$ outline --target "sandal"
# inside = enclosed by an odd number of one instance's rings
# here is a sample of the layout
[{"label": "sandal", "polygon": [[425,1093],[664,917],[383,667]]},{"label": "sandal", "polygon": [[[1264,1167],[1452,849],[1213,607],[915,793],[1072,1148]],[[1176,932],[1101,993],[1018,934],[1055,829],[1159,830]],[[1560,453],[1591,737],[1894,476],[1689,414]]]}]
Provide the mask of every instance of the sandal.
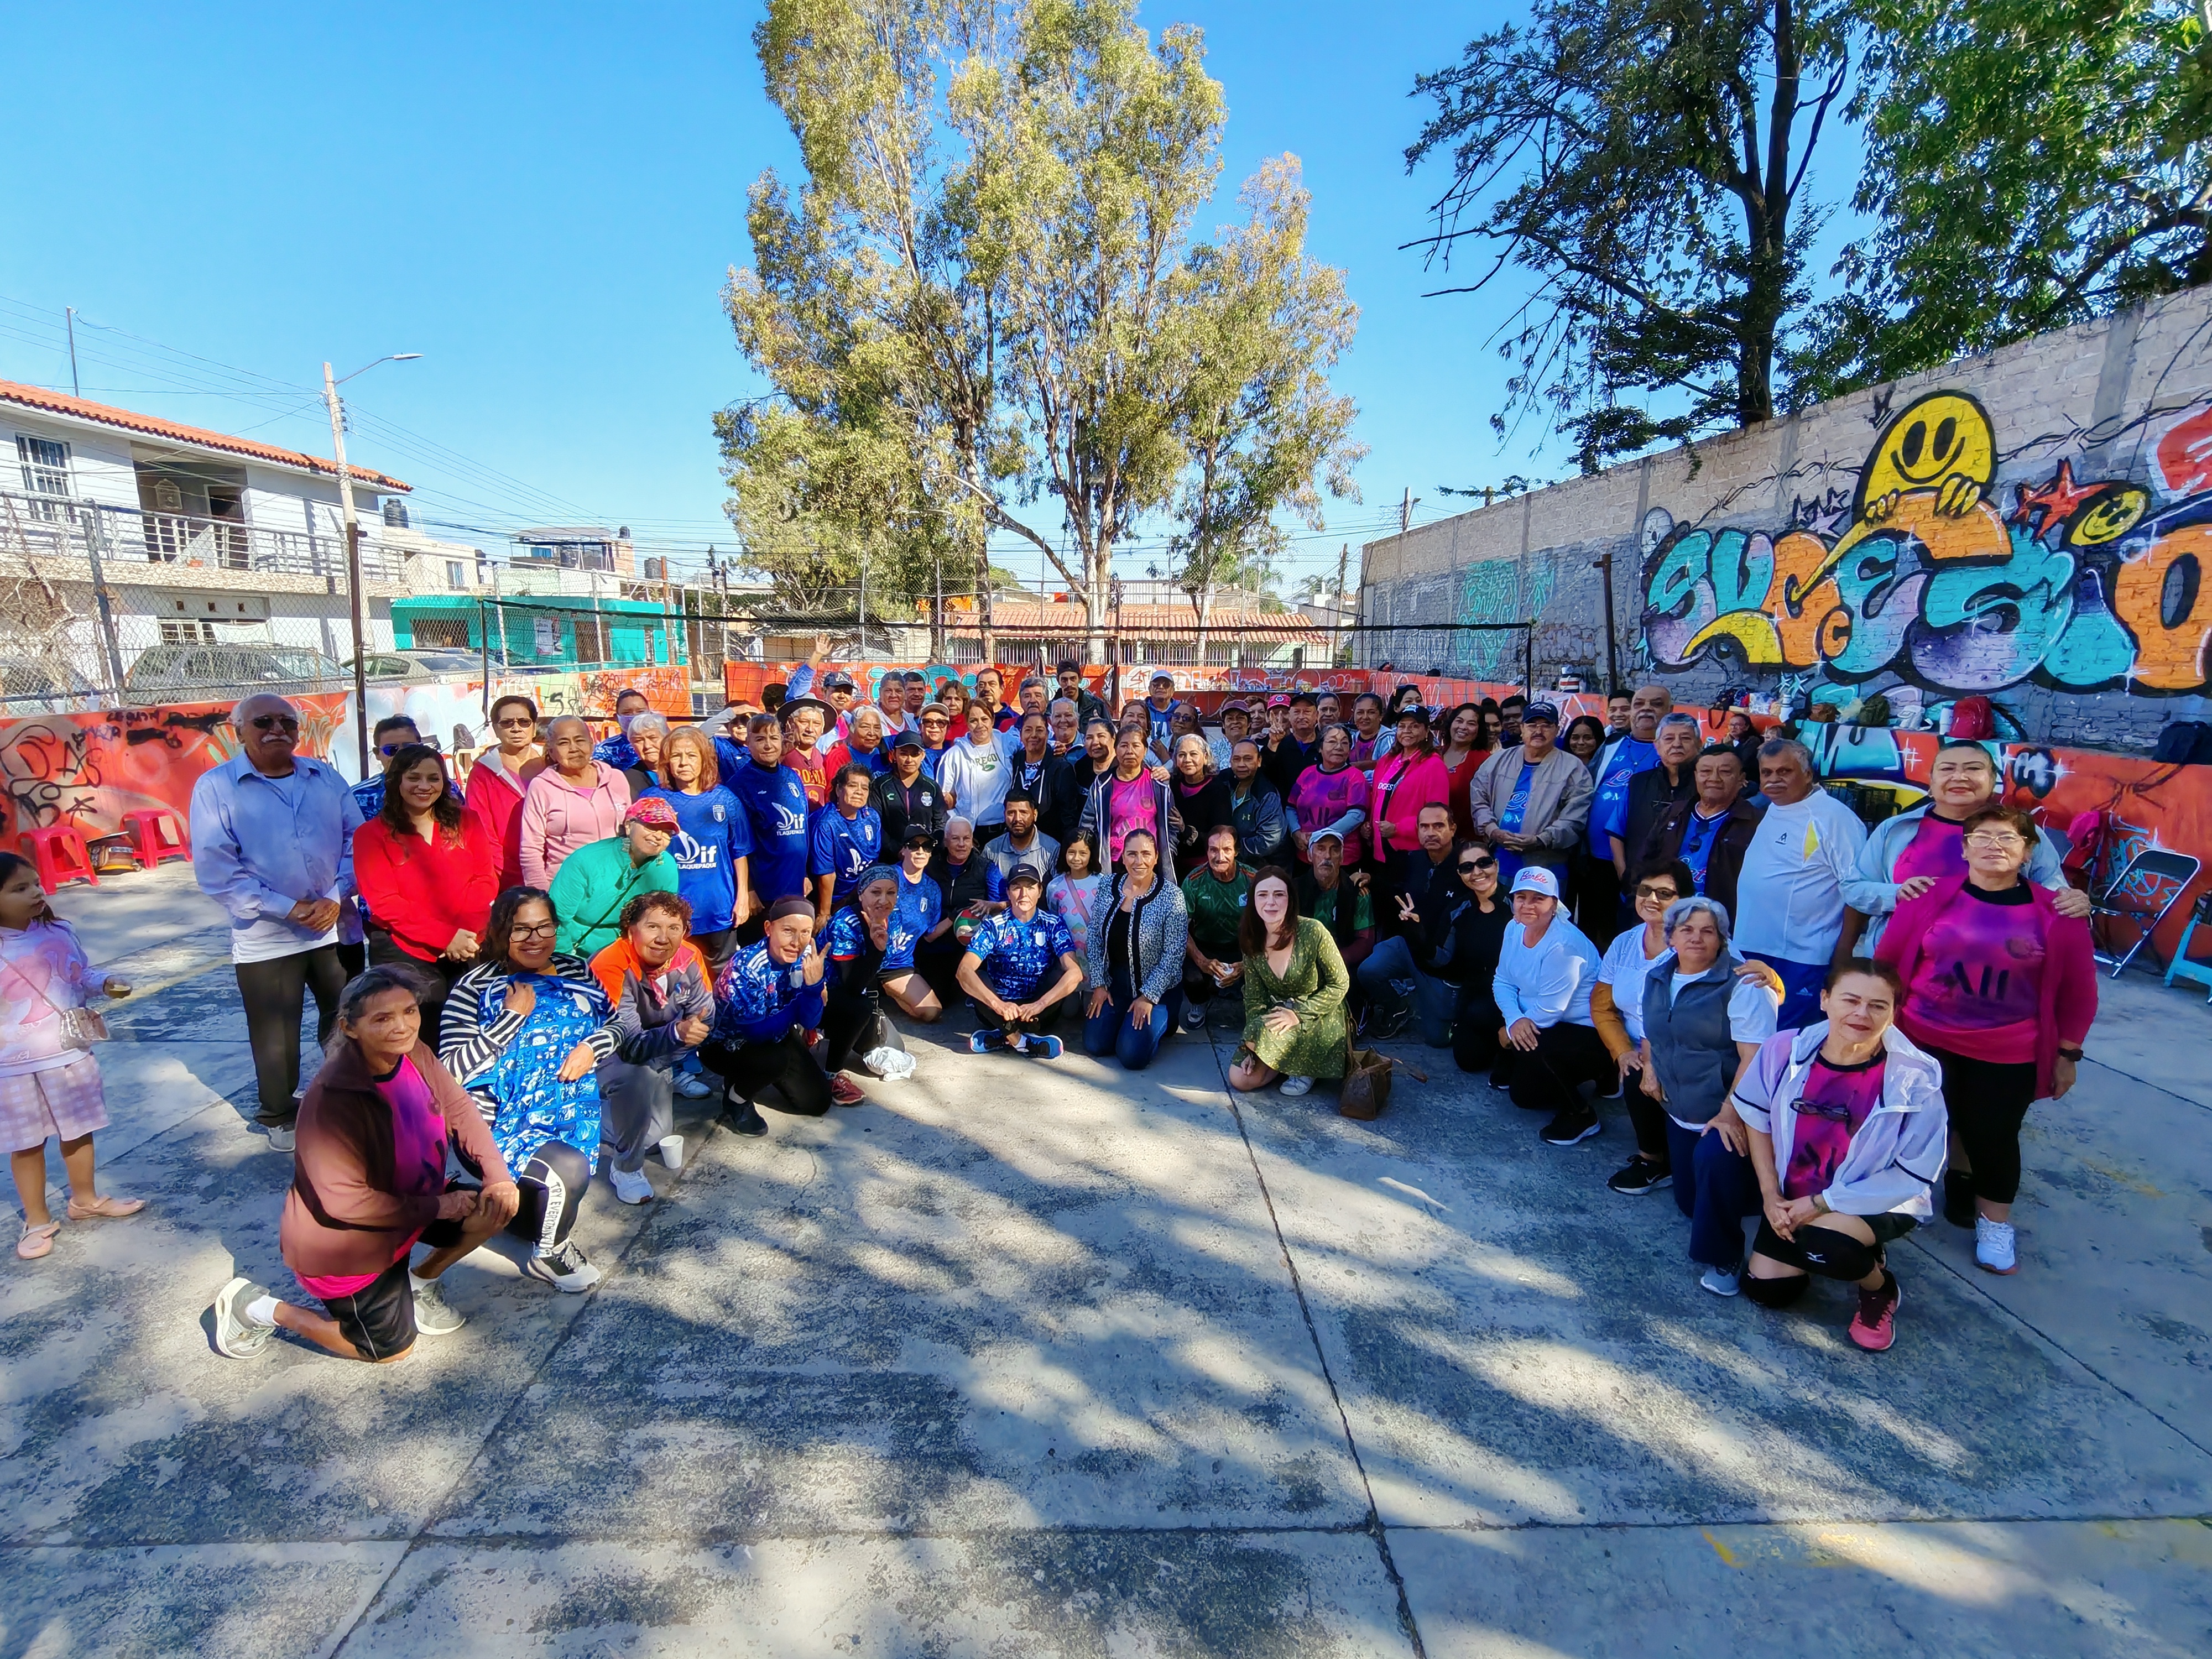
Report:
[{"label": "sandal", "polygon": [[45,1257],[52,1252],[54,1238],[60,1230],[60,1224],[52,1222],[35,1225],[27,1222],[23,1224],[15,1252],[21,1259],[34,1260]]},{"label": "sandal", "polygon": [[144,1208],[147,1200],[141,1199],[119,1199],[106,1195],[96,1195],[89,1200],[81,1200],[73,1196],[68,1200],[67,1215],[71,1221],[79,1221],[97,1218],[124,1218],[134,1215]]}]

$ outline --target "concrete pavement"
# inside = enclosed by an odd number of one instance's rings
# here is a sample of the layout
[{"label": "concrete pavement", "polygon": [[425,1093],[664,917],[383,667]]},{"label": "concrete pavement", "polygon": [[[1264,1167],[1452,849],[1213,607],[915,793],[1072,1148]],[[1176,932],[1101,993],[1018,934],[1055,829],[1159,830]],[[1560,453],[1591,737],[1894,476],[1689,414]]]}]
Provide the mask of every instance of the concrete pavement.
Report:
[{"label": "concrete pavement", "polygon": [[1869,1357],[1847,1343],[1845,1297],[1821,1290],[1782,1315],[1698,1290],[1670,1197],[1621,1200],[1601,1185],[1629,1142],[1616,1109],[1595,1142],[1555,1152],[1509,1102],[1422,1048],[1376,1123],[1340,1119],[1328,1095],[1230,1100],[1222,1079],[1234,1037],[1174,1039],[1152,1072],[969,1055],[954,1032],[922,1033],[917,1078],[817,1121],[775,1113],[764,1142],[711,1130],[643,1210],[594,1185],[580,1235],[609,1276],[592,1295],[564,1298],[485,1250],[446,1281],[469,1327],[392,1369],[349,1366],[287,1342],[244,1365],[212,1354],[202,1319],[210,1293],[234,1268],[284,1287],[275,1226],[289,1164],[244,1122],[252,1083],[218,921],[171,868],[63,896],[94,951],[155,986],[101,1052],[116,1127],[100,1143],[110,1185],[155,1200],[137,1221],[66,1226],[52,1258],[0,1272],[0,1655],[1402,1654],[2195,1653],[2212,1646],[2212,1086],[2203,1064],[2212,1010],[2138,978],[2112,988],[2075,1095],[2030,1115],[2018,1277],[1978,1273],[1965,1236],[1938,1223],[1893,1252],[1905,1293],[1896,1348]]}]

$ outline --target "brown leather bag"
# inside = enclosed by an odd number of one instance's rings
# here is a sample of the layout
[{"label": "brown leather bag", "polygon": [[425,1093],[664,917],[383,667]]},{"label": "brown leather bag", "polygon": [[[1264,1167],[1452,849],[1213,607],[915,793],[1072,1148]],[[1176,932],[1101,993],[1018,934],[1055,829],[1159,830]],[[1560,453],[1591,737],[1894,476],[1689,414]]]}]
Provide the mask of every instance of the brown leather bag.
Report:
[{"label": "brown leather bag", "polygon": [[1364,1049],[1355,1047],[1348,1047],[1347,1066],[1339,1097],[1340,1115],[1359,1121],[1373,1121],[1387,1105],[1394,1068],[1402,1068],[1419,1081],[1426,1082],[1425,1074],[1411,1066],[1373,1049]]}]

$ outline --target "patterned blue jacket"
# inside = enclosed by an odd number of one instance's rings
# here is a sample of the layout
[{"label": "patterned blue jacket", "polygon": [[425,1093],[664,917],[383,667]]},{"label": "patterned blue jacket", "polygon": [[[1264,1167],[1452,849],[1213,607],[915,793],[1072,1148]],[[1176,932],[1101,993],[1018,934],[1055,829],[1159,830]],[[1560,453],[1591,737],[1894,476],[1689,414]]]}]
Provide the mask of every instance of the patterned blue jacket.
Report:
[{"label": "patterned blue jacket", "polygon": [[824,1010],[824,983],[805,984],[803,959],[787,965],[774,962],[764,940],[741,951],[726,965],[715,986],[717,1012],[711,1040],[730,1045],[775,1042],[793,1030],[818,1027]]}]

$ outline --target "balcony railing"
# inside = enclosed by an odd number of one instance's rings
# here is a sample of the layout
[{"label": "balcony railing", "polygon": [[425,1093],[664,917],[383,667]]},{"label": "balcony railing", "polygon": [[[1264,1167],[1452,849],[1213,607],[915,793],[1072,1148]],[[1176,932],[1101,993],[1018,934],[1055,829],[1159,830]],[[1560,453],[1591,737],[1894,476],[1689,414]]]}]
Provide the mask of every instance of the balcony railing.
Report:
[{"label": "balcony railing", "polygon": [[[54,496],[0,491],[0,552],[87,559],[95,541],[111,580],[127,580],[131,565],[144,563],[333,578],[343,583],[346,565],[343,538],[270,529],[228,520],[120,507]],[[364,525],[361,544],[362,577],[368,582],[399,583],[404,580],[405,552],[384,544]]]}]

